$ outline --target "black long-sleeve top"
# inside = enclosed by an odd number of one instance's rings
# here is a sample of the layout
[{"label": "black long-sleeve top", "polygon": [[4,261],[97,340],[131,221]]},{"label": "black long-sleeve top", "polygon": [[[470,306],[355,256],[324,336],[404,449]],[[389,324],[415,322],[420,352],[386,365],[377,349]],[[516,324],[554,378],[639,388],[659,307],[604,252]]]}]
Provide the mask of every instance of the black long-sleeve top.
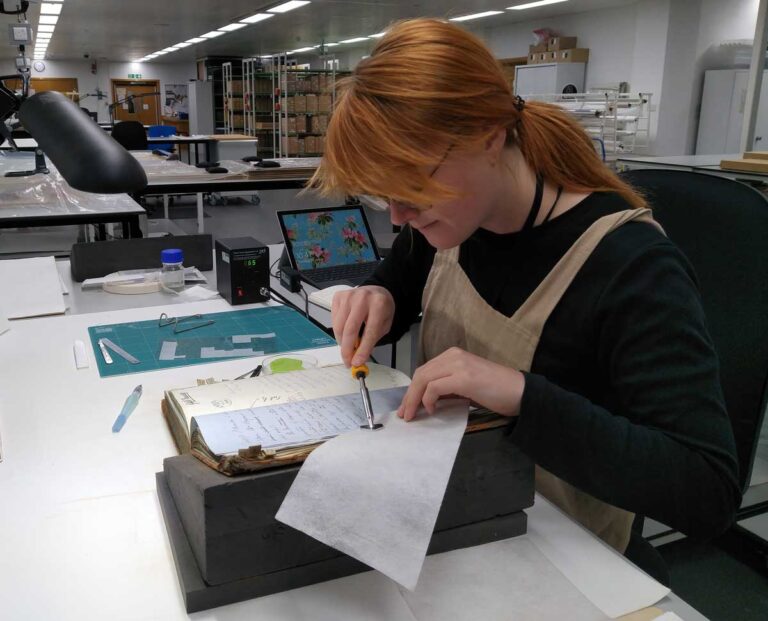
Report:
[{"label": "black long-sleeve top", "polygon": [[[740,501],[735,444],[719,381],[718,362],[707,328],[692,267],[676,246],[651,224],[631,221],[605,237],[584,265],[546,323],[525,384],[519,416],[511,421],[510,440],[545,469],[584,491],[611,504],[654,519],[693,537],[710,537],[730,526]],[[509,234],[495,234],[481,228],[460,246],[459,264],[487,303],[502,314],[512,316],[575,241],[599,217],[630,207],[616,194],[594,193],[570,210],[538,227]],[[397,237],[391,251],[368,282],[390,290],[397,306],[393,326],[386,340],[396,340],[405,333],[421,312],[421,296],[436,252],[419,232],[406,230]]]}]

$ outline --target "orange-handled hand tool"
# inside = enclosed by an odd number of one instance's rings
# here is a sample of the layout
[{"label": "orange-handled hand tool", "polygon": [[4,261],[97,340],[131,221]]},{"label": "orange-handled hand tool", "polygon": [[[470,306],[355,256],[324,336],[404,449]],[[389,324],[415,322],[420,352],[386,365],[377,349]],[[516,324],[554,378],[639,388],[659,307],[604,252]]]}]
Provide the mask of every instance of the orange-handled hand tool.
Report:
[{"label": "orange-handled hand tool", "polygon": [[[351,366],[352,377],[358,379],[360,387],[360,391],[364,409],[368,423],[367,425],[361,425],[361,429],[376,430],[380,429],[384,426],[379,423],[374,423],[374,417],[370,397],[365,380],[369,373],[369,369],[367,365],[364,364],[356,366]],[[355,353],[359,347],[360,341],[358,336],[355,345]]]}]

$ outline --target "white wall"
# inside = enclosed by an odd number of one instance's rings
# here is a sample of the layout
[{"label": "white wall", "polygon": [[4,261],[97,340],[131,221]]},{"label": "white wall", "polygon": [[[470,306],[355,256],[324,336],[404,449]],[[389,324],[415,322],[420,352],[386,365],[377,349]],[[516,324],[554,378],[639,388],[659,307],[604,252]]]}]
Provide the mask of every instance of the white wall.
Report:
[{"label": "white wall", "polygon": [[[93,96],[85,98],[80,102],[82,106],[98,113],[100,121],[109,121],[108,104],[112,101],[111,86],[111,79],[127,79],[129,73],[140,73],[143,79],[160,80],[162,93],[166,83],[174,84],[185,83],[196,77],[196,67],[194,63],[145,63],[141,64],[131,63],[117,63],[99,62],[96,66],[96,73],[92,73],[92,63],[88,61],[52,61],[45,60],[46,69],[42,72],[32,71],[32,77],[59,77],[76,78],[78,82],[78,89],[81,94],[95,93],[98,88],[107,95],[106,99],[99,100]],[[12,59],[11,61],[0,61],[0,69],[4,75],[16,72]]]}]

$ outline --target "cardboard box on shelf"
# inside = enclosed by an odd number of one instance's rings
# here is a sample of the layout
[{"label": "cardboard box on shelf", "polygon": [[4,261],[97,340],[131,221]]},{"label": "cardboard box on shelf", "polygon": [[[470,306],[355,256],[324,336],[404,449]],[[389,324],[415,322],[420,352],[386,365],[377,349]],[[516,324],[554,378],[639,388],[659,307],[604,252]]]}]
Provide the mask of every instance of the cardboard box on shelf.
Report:
[{"label": "cardboard box on shelf", "polygon": [[320,76],[318,75],[313,75],[310,79],[310,90],[313,92],[318,92],[320,89],[320,79],[319,81]]},{"label": "cardboard box on shelf", "polygon": [[546,61],[544,62],[550,63],[554,63],[558,62],[558,52],[553,51],[551,52],[546,52]]},{"label": "cardboard box on shelf", "polygon": [[299,155],[301,151],[303,154],[303,141],[295,137],[283,137],[282,140],[283,151],[286,155],[291,156]]},{"label": "cardboard box on shelf", "polygon": [[581,62],[586,63],[589,59],[589,48],[576,48],[574,49],[569,49],[556,52],[557,56],[557,62]]},{"label": "cardboard box on shelf", "polygon": [[243,84],[242,80],[231,80],[229,87],[229,93],[239,95],[243,93]]},{"label": "cardboard box on shelf", "polygon": [[330,113],[332,109],[332,96],[329,94],[322,94],[318,96],[318,113]]},{"label": "cardboard box on shelf", "polygon": [[302,114],[307,112],[307,96],[303,95],[296,95],[293,97],[294,101],[294,112],[298,114]]},{"label": "cardboard box on shelf", "polygon": [[529,54],[534,53],[539,53],[548,51],[548,46],[547,42],[537,44],[533,44],[529,46]]},{"label": "cardboard box on shelf", "polygon": [[287,97],[285,101],[286,110],[285,110],[288,114],[295,113],[295,98],[293,97]]},{"label": "cardboard box on shelf", "polygon": [[308,136],[304,138],[304,154],[314,154],[318,152],[317,138],[314,136]]},{"label": "cardboard box on shelf", "polygon": [[318,146],[318,153],[323,154],[325,150],[325,143],[326,139],[325,136],[322,136],[317,138]]},{"label": "cardboard box on shelf", "polygon": [[307,115],[298,115],[294,117],[295,123],[295,132],[307,132]]},{"label": "cardboard box on shelf", "polygon": [[549,52],[542,52],[537,54],[537,64],[546,63],[550,62],[549,59]]},{"label": "cardboard box on shelf", "polygon": [[308,94],[304,97],[306,97],[306,112],[310,114],[314,114],[318,112],[318,96],[314,94]]},{"label": "cardboard box on shelf", "polygon": [[324,134],[327,132],[328,122],[328,115],[320,114],[315,116],[311,117],[311,132],[315,134]]},{"label": "cardboard box on shelf", "polygon": [[577,37],[569,37],[562,36],[558,37],[553,37],[549,39],[547,46],[547,51],[557,51],[576,48],[577,44]]},{"label": "cardboard box on shelf", "polygon": [[528,56],[527,64],[538,64],[538,58],[539,54],[534,52],[530,52]]},{"label": "cardboard box on shelf", "polygon": [[294,133],[296,133],[297,129],[296,128],[296,117],[291,116],[287,118],[287,123],[286,127],[289,134]]}]

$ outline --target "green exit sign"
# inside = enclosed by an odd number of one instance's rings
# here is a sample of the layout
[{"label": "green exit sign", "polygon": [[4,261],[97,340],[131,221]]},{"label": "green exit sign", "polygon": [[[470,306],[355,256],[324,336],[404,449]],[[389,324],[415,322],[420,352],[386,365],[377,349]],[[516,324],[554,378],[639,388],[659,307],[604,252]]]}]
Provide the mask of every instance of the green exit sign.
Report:
[{"label": "green exit sign", "polygon": [[140,79],[142,78],[142,74],[138,73],[132,73],[128,74],[128,76],[129,79]]}]

